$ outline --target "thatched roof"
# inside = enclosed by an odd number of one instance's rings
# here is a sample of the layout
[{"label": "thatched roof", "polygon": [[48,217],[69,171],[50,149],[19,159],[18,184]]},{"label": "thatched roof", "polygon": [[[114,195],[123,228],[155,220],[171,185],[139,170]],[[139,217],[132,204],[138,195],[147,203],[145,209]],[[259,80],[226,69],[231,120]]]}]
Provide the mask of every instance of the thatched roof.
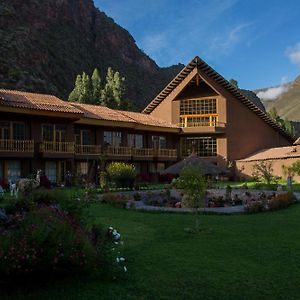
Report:
[{"label": "thatched roof", "polygon": [[225,174],[229,172],[224,168],[219,166],[217,166],[206,159],[198,157],[197,155],[193,153],[188,157],[176,163],[164,170],[159,173],[162,174],[168,174],[179,175],[184,168],[188,165],[198,166],[202,169],[203,175],[216,175]]}]

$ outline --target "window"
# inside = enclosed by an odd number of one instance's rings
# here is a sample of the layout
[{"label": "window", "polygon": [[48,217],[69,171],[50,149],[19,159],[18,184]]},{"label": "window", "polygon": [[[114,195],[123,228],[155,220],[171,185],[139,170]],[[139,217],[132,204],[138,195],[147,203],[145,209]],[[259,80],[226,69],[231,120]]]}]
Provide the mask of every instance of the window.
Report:
[{"label": "window", "polygon": [[88,173],[88,162],[79,162],[77,165],[77,171],[79,175],[87,175]]},{"label": "window", "polygon": [[104,146],[107,146],[120,147],[122,142],[122,133],[120,132],[104,131]]},{"label": "window", "polygon": [[188,137],[186,138],[181,138],[181,154],[182,156],[186,156],[190,155],[193,151],[194,150],[197,154],[198,156],[203,157],[207,157],[216,156],[217,154],[217,142],[216,138],[212,137]]},{"label": "window", "polygon": [[24,140],[25,138],[25,124],[21,122],[14,122],[13,125],[13,139],[16,140]]},{"label": "window", "polygon": [[161,162],[157,163],[157,173],[161,172],[161,171],[165,170],[165,164],[166,163]]},{"label": "window", "polygon": [[54,139],[54,125],[52,124],[43,124],[42,127],[42,135],[43,141],[47,141],[52,142]]},{"label": "window", "polygon": [[217,111],[217,103],[215,98],[211,98],[209,99],[196,99],[182,100],[180,103],[180,127],[189,127],[210,126],[217,126],[217,120],[218,116]]},{"label": "window", "polygon": [[14,183],[20,178],[21,174],[21,162],[19,161],[14,160],[10,160],[7,165],[8,179]]},{"label": "window", "polygon": [[129,147],[138,148],[143,148],[143,135],[139,134],[128,134],[128,145]]},{"label": "window", "polygon": [[165,149],[167,148],[166,137],[164,136],[152,136],[152,144],[153,148]]},{"label": "window", "polygon": [[10,123],[5,121],[1,121],[0,124],[0,140],[9,139],[10,137]]},{"label": "window", "polygon": [[156,173],[156,163],[151,162],[149,165],[149,172],[152,173]]},{"label": "window", "polygon": [[0,180],[1,182],[4,178],[3,165],[3,161],[0,161]]},{"label": "window", "polygon": [[192,100],[182,100],[180,103],[180,115],[193,115],[197,114],[201,115],[216,114],[217,112],[216,99],[196,99]]},{"label": "window", "polygon": [[82,145],[90,145],[91,143],[91,139],[90,130],[83,130],[81,131],[82,139]]},{"label": "window", "polygon": [[57,178],[57,166],[55,161],[46,161],[45,166],[45,175],[46,175],[50,182],[56,182]]}]

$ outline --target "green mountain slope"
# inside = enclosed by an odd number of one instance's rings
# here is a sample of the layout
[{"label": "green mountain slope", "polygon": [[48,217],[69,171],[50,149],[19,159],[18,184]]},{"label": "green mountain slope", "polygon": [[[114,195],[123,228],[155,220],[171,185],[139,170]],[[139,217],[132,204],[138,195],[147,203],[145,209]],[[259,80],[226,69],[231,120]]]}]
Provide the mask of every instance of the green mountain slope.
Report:
[{"label": "green mountain slope", "polygon": [[73,87],[75,76],[84,71],[90,74],[95,67],[101,70],[103,79],[109,66],[119,71],[125,76],[128,89],[128,97],[135,103],[138,109],[142,109],[177,73],[183,66],[179,65],[168,68],[161,68],[150,58],[138,48],[132,36],[124,29],[118,25],[110,18],[96,8],[92,0],[0,0],[0,87],[29,91],[50,93],[60,97],[65,100]]}]

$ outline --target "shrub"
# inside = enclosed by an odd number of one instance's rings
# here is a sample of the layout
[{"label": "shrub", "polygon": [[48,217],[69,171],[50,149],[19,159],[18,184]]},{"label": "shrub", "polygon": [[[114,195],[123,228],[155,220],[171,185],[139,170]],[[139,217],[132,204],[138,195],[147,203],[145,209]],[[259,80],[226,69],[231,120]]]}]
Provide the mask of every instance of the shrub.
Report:
[{"label": "shrub", "polygon": [[293,193],[289,192],[290,193],[279,194],[274,197],[269,201],[268,205],[270,210],[275,210],[285,208],[292,204],[294,200],[294,196]]},{"label": "shrub", "polygon": [[261,212],[265,210],[266,210],[266,203],[265,205],[264,201],[258,200],[254,201],[251,201],[245,208],[245,210],[249,213],[254,213]]},{"label": "shrub", "polygon": [[45,188],[47,189],[51,189],[51,183],[46,175],[44,175],[40,177],[40,186]]},{"label": "shrub", "polygon": [[109,164],[107,168],[107,172],[111,180],[115,183],[117,187],[121,187],[123,188],[128,187],[132,189],[134,184],[135,176],[135,166],[131,164],[120,162],[113,162]]},{"label": "shrub", "polygon": [[122,194],[121,194],[105,193],[107,194],[103,194],[102,201],[105,203],[110,204],[114,206],[121,207],[125,207],[127,202],[128,202],[128,198],[126,195]]},{"label": "shrub", "polygon": [[0,212],[0,274],[7,276],[22,275],[34,273],[62,272],[85,271],[91,273],[104,271],[110,274],[115,266],[116,257],[111,258],[119,253],[116,249],[121,244],[116,241],[115,231],[112,235],[111,229],[106,230],[100,225],[96,225],[89,219],[84,209],[87,204],[80,196],[74,192],[59,190],[47,193],[41,192],[35,192],[29,198],[15,199],[5,199],[3,208]]},{"label": "shrub", "polygon": [[[106,238],[105,234],[101,228],[94,228],[90,231],[86,231],[75,219],[66,212],[59,209],[47,206],[42,206],[36,208],[25,215],[13,224],[13,229],[6,230],[1,237],[0,269],[4,274],[29,273],[36,272],[57,271],[90,270],[98,270],[103,262],[105,253],[102,253],[103,247],[98,247],[106,242]],[[94,234],[96,229],[97,235]]]}]

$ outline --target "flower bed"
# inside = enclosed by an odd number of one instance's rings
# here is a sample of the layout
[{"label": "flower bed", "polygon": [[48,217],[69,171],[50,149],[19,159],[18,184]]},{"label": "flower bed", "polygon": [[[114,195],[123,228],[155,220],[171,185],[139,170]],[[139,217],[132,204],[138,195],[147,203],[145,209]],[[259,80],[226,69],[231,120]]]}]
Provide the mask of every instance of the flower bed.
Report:
[{"label": "flower bed", "polygon": [[122,245],[120,234],[113,228],[106,229],[90,221],[84,211],[89,205],[85,198],[84,194],[67,194],[62,191],[49,191],[47,192],[36,192],[25,198],[5,198],[1,204],[0,217],[0,277],[23,276],[30,274],[54,272],[70,273],[75,272],[101,273],[112,274],[123,268],[123,261],[116,264],[116,260],[120,255],[117,250]]}]

